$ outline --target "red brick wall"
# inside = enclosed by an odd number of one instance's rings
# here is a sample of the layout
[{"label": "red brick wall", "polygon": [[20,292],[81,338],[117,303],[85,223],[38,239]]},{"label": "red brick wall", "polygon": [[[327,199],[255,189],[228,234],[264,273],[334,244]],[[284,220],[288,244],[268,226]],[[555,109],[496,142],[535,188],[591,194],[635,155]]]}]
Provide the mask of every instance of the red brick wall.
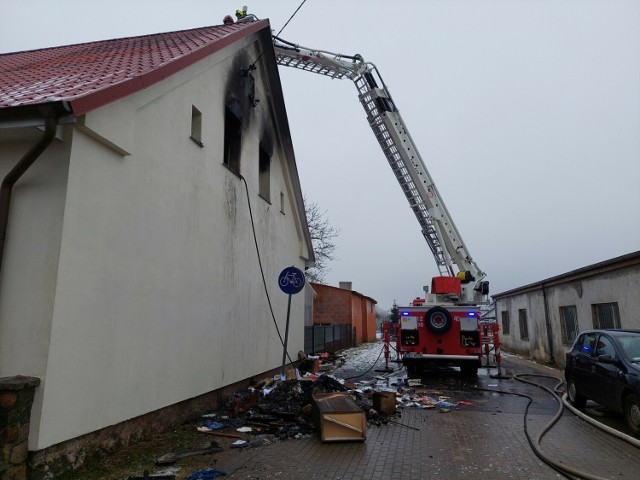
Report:
[{"label": "red brick wall", "polygon": [[317,294],[314,300],[313,317],[313,324],[351,324],[354,328],[355,333],[354,342],[357,345],[363,342],[367,342],[376,340],[374,301],[355,292],[326,285],[312,284]]}]

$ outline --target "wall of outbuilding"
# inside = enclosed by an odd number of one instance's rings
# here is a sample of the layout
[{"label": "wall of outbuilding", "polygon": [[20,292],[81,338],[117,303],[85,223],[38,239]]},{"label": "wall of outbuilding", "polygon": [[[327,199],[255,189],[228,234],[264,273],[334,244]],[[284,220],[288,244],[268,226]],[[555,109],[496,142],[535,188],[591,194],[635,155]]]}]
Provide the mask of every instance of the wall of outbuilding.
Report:
[{"label": "wall of outbuilding", "polygon": [[[527,355],[540,362],[551,362],[564,367],[565,354],[571,345],[563,343],[560,311],[561,307],[576,306],[578,331],[594,328],[592,305],[604,303],[617,303],[619,311],[621,328],[640,329],[640,296],[637,289],[640,284],[640,262],[634,263],[624,262],[617,268],[595,268],[591,271],[584,271],[577,275],[569,275],[565,278],[557,278],[517,289],[508,293],[495,295],[497,320],[501,325],[501,341],[504,349]],[[518,317],[518,309],[525,309],[527,313],[529,336],[526,340],[521,339]],[[505,335],[502,323],[502,315],[505,311],[509,313],[510,323],[510,333]]]}]

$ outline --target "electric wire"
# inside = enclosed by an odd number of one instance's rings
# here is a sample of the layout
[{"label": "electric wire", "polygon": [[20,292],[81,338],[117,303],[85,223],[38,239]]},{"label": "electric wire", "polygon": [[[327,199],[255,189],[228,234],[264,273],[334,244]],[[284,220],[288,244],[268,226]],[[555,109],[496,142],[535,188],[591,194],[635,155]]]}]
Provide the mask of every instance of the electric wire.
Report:
[{"label": "electric wire", "polygon": [[279,36],[280,34],[293,18],[304,4],[308,0],[303,0],[302,2],[297,8],[291,16],[277,34],[276,36]]},{"label": "electric wire", "polygon": [[[270,297],[268,290],[260,253],[257,237],[255,229],[255,224],[253,216],[248,185],[246,180],[241,174],[240,177],[244,183],[247,195],[247,199],[252,231],[257,255],[259,267],[261,274],[263,285],[269,308],[270,313],[283,349],[287,348],[286,347],[278,326],[273,309],[272,303]],[[286,352],[287,357],[291,363],[294,363],[287,350]]]}]

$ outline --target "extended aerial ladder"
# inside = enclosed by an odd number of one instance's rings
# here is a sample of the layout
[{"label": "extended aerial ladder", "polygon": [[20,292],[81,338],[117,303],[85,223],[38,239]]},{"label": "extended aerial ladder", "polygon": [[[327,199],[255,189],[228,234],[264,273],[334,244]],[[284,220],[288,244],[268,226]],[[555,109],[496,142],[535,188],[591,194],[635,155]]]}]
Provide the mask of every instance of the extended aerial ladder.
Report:
[{"label": "extended aerial ladder", "polygon": [[447,290],[447,282],[438,283],[444,287],[437,287],[447,300],[461,304],[475,304],[486,303],[489,287],[486,277],[469,253],[427,169],[377,68],[373,63],[367,62],[359,55],[351,56],[306,48],[286,41],[274,36],[274,47],[278,64],[303,70],[337,79],[347,78],[353,81],[358,91],[358,97],[365,110],[369,124],[420,225],[423,234],[433,254],[441,276],[434,278],[433,289],[437,278],[453,277],[460,280],[460,294]]}]

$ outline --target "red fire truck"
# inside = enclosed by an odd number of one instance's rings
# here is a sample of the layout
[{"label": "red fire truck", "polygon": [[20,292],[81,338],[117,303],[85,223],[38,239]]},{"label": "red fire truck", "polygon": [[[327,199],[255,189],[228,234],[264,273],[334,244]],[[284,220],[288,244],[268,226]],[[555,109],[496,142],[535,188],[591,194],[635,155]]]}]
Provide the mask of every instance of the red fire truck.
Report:
[{"label": "red fire truck", "polygon": [[312,49],[288,42],[274,36],[274,47],[278,64],[311,72],[337,79],[347,78],[354,82],[369,124],[390,166],[418,221],[438,267],[440,275],[432,279],[430,291],[409,306],[399,308],[400,317],[397,349],[407,369],[414,370],[431,365],[457,365],[465,373],[475,374],[484,356],[493,350],[499,362],[499,344],[496,324],[490,325],[481,321],[481,306],[488,304],[489,283],[469,253],[405,125],[387,87],[374,64],[367,62],[359,55],[350,56]]}]

